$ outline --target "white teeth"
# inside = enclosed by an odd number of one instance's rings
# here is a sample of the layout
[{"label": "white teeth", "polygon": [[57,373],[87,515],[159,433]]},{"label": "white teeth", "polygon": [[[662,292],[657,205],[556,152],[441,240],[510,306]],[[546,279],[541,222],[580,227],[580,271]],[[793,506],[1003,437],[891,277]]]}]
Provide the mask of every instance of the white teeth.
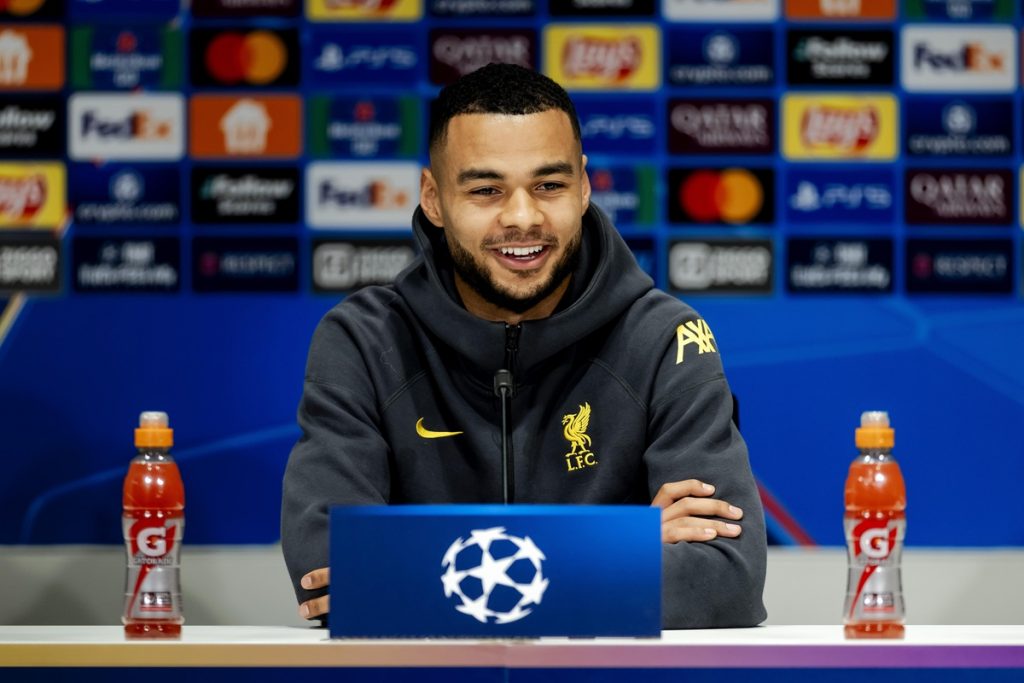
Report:
[{"label": "white teeth", "polygon": [[543,250],[543,246],[535,246],[531,247],[504,247],[500,248],[500,252],[504,255],[509,256],[529,256],[540,252]]}]

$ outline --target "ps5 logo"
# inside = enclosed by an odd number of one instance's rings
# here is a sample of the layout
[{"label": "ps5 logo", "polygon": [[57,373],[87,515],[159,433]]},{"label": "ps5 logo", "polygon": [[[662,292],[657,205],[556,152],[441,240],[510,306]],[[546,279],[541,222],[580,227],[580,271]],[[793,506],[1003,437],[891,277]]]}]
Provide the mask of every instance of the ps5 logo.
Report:
[{"label": "ps5 logo", "polygon": [[888,187],[883,184],[845,183],[826,183],[820,191],[814,182],[803,180],[798,183],[796,191],[790,198],[790,206],[797,211],[809,212],[832,209],[844,209],[855,210],[862,208],[879,210],[888,209],[892,204],[892,195]]},{"label": "ps5 logo", "polygon": [[600,137],[612,139],[619,139],[625,137],[633,139],[648,139],[654,136],[654,122],[642,116],[629,115],[617,116],[605,116],[599,115],[591,118],[585,123],[582,129],[583,138]]},{"label": "ps5 logo", "polygon": [[320,71],[336,73],[345,69],[363,68],[372,70],[389,69],[411,69],[415,67],[417,60],[416,54],[413,50],[397,46],[356,46],[349,50],[347,55],[338,43],[328,42],[323,45],[320,54],[314,59],[314,68]]}]

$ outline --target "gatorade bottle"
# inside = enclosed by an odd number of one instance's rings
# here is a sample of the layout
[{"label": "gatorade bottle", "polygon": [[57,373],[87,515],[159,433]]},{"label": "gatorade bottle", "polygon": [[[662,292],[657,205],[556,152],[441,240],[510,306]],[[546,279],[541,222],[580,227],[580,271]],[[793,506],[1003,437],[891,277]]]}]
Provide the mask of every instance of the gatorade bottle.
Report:
[{"label": "gatorade bottle", "polygon": [[168,426],[168,415],[162,412],[144,412],[140,415],[139,428],[135,430],[135,444],[139,453],[131,462],[124,481],[122,522],[127,554],[127,571],[123,620],[127,638],[176,638],[180,636],[183,619],[180,580],[180,552],[184,523],[184,488],[178,468],[168,451],[173,443],[173,431]]},{"label": "gatorade bottle", "polygon": [[845,530],[848,552],[848,581],[844,612],[845,636],[849,638],[902,638],[904,634],[905,605],[902,591],[900,562],[905,530],[906,495],[904,481],[898,464],[893,456],[894,430],[890,427],[888,414],[882,410],[862,413],[860,427],[856,431],[856,444],[861,453],[851,464],[845,488]]}]

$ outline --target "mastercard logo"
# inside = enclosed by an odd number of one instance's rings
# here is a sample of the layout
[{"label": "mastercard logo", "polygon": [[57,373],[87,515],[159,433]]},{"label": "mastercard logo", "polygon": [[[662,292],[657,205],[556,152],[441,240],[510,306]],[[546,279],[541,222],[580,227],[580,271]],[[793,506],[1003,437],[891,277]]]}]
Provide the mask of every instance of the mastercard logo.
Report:
[{"label": "mastercard logo", "polygon": [[288,51],[283,41],[273,31],[257,30],[248,33],[234,32],[221,33],[211,40],[205,51],[204,62],[208,73],[216,80],[226,85],[244,84],[255,85],[266,85],[276,80],[285,69],[288,59]]},{"label": "mastercard logo", "polygon": [[763,182],[758,176],[746,169],[730,169],[716,170],[702,169],[690,173],[678,186],[678,201],[684,212],[691,221],[702,223],[716,223],[741,224],[756,220],[765,208],[765,191]]}]

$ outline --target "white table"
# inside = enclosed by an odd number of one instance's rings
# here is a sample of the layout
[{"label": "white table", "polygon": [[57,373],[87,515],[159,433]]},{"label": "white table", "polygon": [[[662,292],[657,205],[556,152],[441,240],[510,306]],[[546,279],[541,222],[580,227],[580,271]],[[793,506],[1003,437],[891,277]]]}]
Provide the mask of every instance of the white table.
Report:
[{"label": "white table", "polygon": [[659,640],[546,638],[534,640],[330,640],[324,630],[287,627],[237,626],[186,626],[180,640],[125,640],[120,626],[0,626],[0,681],[18,672],[7,667],[48,667],[53,671],[103,668],[106,675],[95,680],[110,680],[112,669],[142,667],[170,667],[219,668],[222,676],[232,669],[247,670],[246,680],[261,680],[258,671],[272,669],[333,668],[395,670],[446,668],[459,670],[490,669],[509,673],[518,670],[549,670],[566,680],[559,672],[608,670],[629,674],[628,670],[759,669],[819,670],[824,669],[869,669],[872,682],[880,679],[877,674],[893,670],[918,670],[924,680],[937,681],[928,671],[973,669],[993,671],[1011,669],[1024,681],[1024,626],[908,626],[904,640],[844,640],[841,626],[773,626],[745,629],[666,631]]}]

